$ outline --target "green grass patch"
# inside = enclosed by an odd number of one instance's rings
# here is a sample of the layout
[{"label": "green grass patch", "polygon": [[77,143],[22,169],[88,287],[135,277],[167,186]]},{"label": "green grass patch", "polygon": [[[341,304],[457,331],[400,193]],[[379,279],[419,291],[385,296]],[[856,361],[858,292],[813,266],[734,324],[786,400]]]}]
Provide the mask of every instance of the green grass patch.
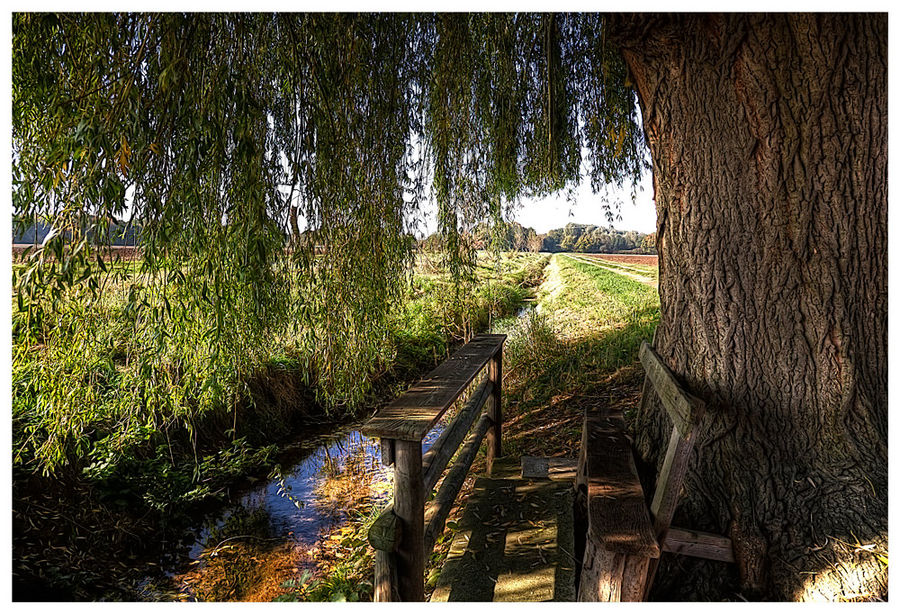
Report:
[{"label": "green grass patch", "polygon": [[540,454],[555,455],[576,453],[583,411],[597,403],[598,396],[608,395],[609,401],[615,401],[616,392],[605,391],[606,383],[622,368],[633,368],[638,361],[638,351],[642,340],[651,340],[659,319],[659,297],[654,288],[618,274],[565,255],[554,255],[547,269],[544,282],[539,289],[537,307],[520,320],[510,325],[506,354],[507,372],[506,414],[511,423],[506,454]]},{"label": "green grass patch", "polygon": [[[658,266],[617,262],[595,257],[591,257],[579,255],[569,255],[567,256],[579,262],[606,269],[612,272],[620,273],[625,276],[646,278],[647,281],[658,282]],[[639,278],[638,281],[644,281]]]},{"label": "green grass patch", "polygon": [[565,338],[582,336],[611,327],[626,327],[636,323],[648,323],[655,318],[651,314],[658,313],[659,299],[656,289],[624,276],[581,261],[569,256],[557,255],[551,260],[547,273],[547,279],[540,289],[539,300],[545,312],[552,313],[560,335]]}]

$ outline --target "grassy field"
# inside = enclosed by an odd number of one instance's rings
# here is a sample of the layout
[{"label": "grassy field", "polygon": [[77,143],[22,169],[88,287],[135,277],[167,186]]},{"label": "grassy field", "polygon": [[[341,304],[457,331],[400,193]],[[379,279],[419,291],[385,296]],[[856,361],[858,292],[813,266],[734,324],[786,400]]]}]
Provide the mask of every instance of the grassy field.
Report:
[{"label": "grassy field", "polygon": [[506,380],[507,454],[576,457],[580,438],[581,421],[584,411],[604,406],[622,407],[629,415],[639,399],[641,380],[638,352],[642,339],[651,340],[659,318],[659,299],[655,288],[612,271],[586,263],[571,255],[553,255],[539,290],[537,307],[511,331],[507,352],[508,375]]},{"label": "grassy field", "polygon": [[645,284],[656,286],[658,282],[658,267],[654,258],[652,264],[645,263],[636,258],[629,260],[616,260],[604,255],[582,254],[570,254],[570,257],[582,262],[619,274]]}]

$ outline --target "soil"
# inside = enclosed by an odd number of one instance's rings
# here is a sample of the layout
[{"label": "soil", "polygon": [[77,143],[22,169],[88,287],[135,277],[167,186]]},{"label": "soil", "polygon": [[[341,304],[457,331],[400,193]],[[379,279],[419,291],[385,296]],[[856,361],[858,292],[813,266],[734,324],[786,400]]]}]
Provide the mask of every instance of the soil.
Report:
[{"label": "soil", "polygon": [[637,264],[651,266],[658,266],[658,255],[615,254],[578,254],[582,256],[626,264]]}]

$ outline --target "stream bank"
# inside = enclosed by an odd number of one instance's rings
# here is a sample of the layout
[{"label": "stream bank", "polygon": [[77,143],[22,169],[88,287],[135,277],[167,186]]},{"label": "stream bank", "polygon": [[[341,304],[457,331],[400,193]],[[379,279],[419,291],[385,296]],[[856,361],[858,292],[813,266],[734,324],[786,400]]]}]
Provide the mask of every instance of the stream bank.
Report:
[{"label": "stream bank", "polygon": [[[365,549],[346,529],[364,524],[387,494],[390,472],[381,467],[377,449],[359,437],[355,423],[299,425],[292,436],[296,444],[280,445],[276,455],[213,489],[220,494],[198,505],[172,505],[174,514],[150,512],[87,478],[76,464],[71,474],[42,478],[19,473],[14,482],[14,600],[273,600],[292,590],[291,584],[303,584],[306,571],[322,580],[322,557],[346,558],[348,548]],[[414,333],[404,345],[421,351],[436,333],[453,338],[461,324],[434,319],[440,310],[425,286],[425,294],[412,300],[411,323],[403,321],[403,329]],[[480,314],[467,330],[482,328],[491,323],[490,313],[515,313],[528,287],[523,273],[520,280],[494,283],[464,310]],[[387,398],[401,382],[420,376],[406,367],[398,370],[390,392],[379,382]],[[140,475],[156,480],[155,490],[168,489],[167,474],[152,470]],[[140,504],[141,484],[122,482],[136,504]],[[342,550],[334,548],[335,536],[345,535],[348,546]],[[404,366],[421,363],[419,354],[405,358]],[[190,473],[191,460],[176,457],[183,469]],[[428,361],[439,360],[443,352],[426,352]],[[331,591],[304,597],[327,598]],[[273,458],[281,464],[269,473]],[[364,590],[355,597],[365,598]]]}]

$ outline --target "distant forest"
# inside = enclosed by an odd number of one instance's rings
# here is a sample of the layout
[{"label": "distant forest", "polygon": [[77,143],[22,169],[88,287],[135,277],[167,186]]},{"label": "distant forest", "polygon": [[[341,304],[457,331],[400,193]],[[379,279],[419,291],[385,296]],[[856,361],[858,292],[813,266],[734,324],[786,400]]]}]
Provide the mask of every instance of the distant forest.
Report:
[{"label": "distant forest", "polygon": [[[544,234],[539,234],[532,228],[523,226],[516,222],[509,222],[493,228],[487,224],[479,224],[466,235],[475,249],[487,249],[496,247],[502,250],[540,252],[626,253],[656,254],[655,233],[646,234],[635,231],[621,231],[597,225],[570,223],[561,228],[553,229]],[[426,249],[436,249],[439,245],[440,237],[434,233],[423,242]]]},{"label": "distant forest", "polygon": [[[505,251],[604,253],[631,253],[656,254],[655,233],[646,234],[635,231],[621,231],[595,225],[570,223],[561,228],[553,229],[544,234],[539,234],[533,229],[513,221],[493,228],[487,223],[479,224],[468,233],[467,237],[475,249],[489,249],[495,247]],[[113,222],[109,225],[110,245],[138,245],[140,241],[140,227]],[[13,231],[13,244],[42,243],[50,228],[39,222],[26,228]],[[423,248],[431,250],[438,249],[440,238],[435,233],[423,241]]]}]

